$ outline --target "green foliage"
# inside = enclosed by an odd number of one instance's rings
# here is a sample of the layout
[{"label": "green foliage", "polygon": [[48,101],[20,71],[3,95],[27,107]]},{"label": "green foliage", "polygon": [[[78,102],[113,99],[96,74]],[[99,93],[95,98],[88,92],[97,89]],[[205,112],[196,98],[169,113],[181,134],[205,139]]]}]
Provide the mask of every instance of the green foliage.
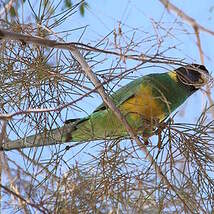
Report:
[{"label": "green foliage", "polygon": [[[72,0],[63,0],[65,1],[61,1],[62,5],[62,10],[69,9],[78,9],[82,17],[85,15],[85,9],[89,7],[89,4],[85,1],[87,0],[80,0],[76,1]],[[21,5],[26,3],[28,1],[24,0],[19,0],[15,2],[14,2],[7,13],[8,18],[10,18],[12,19],[19,16],[19,10]],[[54,7],[52,1],[48,0],[41,0],[42,3],[44,8],[49,8],[49,14],[53,14],[54,12]],[[29,4],[31,4],[31,1],[29,1]]]},{"label": "green foliage", "polygon": [[[80,2],[79,3],[79,9],[81,16],[84,16],[85,14],[85,9],[89,7],[88,3],[84,0]],[[70,8],[74,5],[73,4],[72,0],[64,0],[64,7],[66,8]]]},{"label": "green foliage", "polygon": [[67,8],[71,8],[72,6],[72,1],[70,0],[65,0],[65,5]]},{"label": "green foliage", "polygon": [[80,11],[80,13],[83,17],[85,13],[85,8],[89,7],[88,6],[88,3],[84,1],[80,4],[80,9],[79,7]]},{"label": "green foliage", "polygon": [[17,16],[16,15],[16,11],[14,7],[11,7],[9,13],[10,11],[10,16],[13,17]]}]

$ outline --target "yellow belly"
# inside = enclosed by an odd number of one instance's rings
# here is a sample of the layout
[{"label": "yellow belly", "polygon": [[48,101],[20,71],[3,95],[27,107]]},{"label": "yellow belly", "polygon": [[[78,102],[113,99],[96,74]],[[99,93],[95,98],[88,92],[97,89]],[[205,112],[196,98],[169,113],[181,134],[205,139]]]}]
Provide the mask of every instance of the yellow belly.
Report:
[{"label": "yellow belly", "polygon": [[154,97],[152,94],[151,88],[148,86],[142,86],[139,90],[135,95],[135,96],[129,99],[123,103],[120,107],[121,111],[125,113],[131,114],[131,117],[136,120],[140,118],[143,118],[147,120],[162,120],[165,118],[165,114],[162,108],[159,103],[161,98],[162,97]]}]

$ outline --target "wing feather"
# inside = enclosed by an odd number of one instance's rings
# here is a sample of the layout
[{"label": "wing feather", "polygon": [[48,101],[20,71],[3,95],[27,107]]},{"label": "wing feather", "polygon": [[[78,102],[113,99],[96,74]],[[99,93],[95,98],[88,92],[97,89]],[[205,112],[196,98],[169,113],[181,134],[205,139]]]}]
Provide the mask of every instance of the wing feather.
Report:
[{"label": "wing feather", "polygon": [[[125,102],[127,100],[134,96],[140,85],[146,80],[148,76],[146,78],[145,76],[140,78],[139,78],[129,83],[118,90],[110,96],[114,102],[116,106],[118,106]],[[106,108],[105,104],[103,103],[97,107],[94,111],[93,113],[101,110],[105,110]]]}]

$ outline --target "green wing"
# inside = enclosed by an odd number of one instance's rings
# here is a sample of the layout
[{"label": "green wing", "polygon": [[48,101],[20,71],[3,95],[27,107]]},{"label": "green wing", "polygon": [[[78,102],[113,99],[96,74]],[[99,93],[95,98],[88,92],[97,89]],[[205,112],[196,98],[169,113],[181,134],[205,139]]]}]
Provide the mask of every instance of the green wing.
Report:
[{"label": "green wing", "polygon": [[[127,100],[135,95],[136,92],[139,87],[146,78],[145,77],[141,77],[129,83],[118,90],[110,96],[114,102],[117,107]],[[106,107],[104,103],[103,103],[95,109],[93,113],[97,111],[106,109]]]}]

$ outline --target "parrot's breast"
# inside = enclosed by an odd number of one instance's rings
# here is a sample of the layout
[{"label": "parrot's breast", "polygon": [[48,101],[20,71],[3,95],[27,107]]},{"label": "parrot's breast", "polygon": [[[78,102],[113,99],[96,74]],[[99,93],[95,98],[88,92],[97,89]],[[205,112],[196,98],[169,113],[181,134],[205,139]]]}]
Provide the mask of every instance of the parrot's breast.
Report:
[{"label": "parrot's breast", "polygon": [[134,96],[130,98],[126,101],[120,106],[120,110],[126,114],[128,114],[134,119],[132,120],[137,120],[141,118],[143,118],[147,120],[151,120],[156,119],[160,120],[160,121],[164,119],[166,115],[160,104],[161,101],[162,103],[164,99],[165,98],[160,96],[162,95],[156,96],[152,93],[152,88],[148,86],[142,85]]}]

